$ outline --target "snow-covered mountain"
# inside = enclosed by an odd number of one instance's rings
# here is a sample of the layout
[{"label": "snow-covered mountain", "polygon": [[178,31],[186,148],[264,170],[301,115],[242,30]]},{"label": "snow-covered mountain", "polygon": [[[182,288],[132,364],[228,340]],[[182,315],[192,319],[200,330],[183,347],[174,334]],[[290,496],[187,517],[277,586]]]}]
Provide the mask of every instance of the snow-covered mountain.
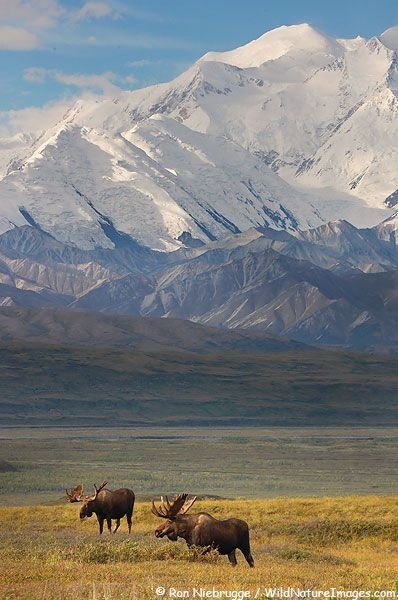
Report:
[{"label": "snow-covered mountain", "polygon": [[357,226],[373,226],[389,217],[398,198],[398,158],[396,142],[398,131],[398,65],[395,27],[374,39],[335,40],[305,25],[278,28],[241,48],[223,53],[208,53],[174,81],[133,92],[123,92],[112,98],[78,100],[58,123],[34,138],[28,133],[0,142],[0,232],[27,224],[43,229],[56,239],[82,249],[111,248],[130,239],[155,250],[172,251],[188,243],[198,245],[255,227],[267,226],[292,232],[313,228],[332,220],[345,219]]},{"label": "snow-covered mountain", "polygon": [[180,246],[178,239],[184,231],[205,242],[258,225],[271,224],[276,227],[293,230],[319,224],[321,220],[316,209],[301,192],[295,190],[241,146],[220,137],[210,136],[193,131],[169,117],[155,115],[122,134],[70,124],[64,125],[29,157],[22,168],[12,171],[0,183],[0,197],[7,198],[7,206],[12,203],[15,211],[19,210],[28,222],[37,224],[61,241],[74,244],[81,248],[114,247],[116,231],[126,234],[143,245],[160,250],[170,251]]},{"label": "snow-covered mountain", "polygon": [[[202,60],[219,61],[241,68],[246,75],[248,68],[255,68],[261,91],[240,118],[230,126],[232,119],[227,116],[222,120],[223,132],[242,144],[254,152],[265,152],[265,157],[278,172],[293,181],[316,188],[332,187],[364,199],[369,206],[378,207],[397,190],[396,168],[398,163],[396,141],[398,122],[398,39],[397,28],[392,28],[380,36],[367,40],[359,37],[353,40],[335,40],[321,34],[307,25],[280,28],[270,32],[244,47],[227,53],[211,53]],[[213,119],[219,127],[221,118]],[[233,103],[228,103],[228,112]]]}]

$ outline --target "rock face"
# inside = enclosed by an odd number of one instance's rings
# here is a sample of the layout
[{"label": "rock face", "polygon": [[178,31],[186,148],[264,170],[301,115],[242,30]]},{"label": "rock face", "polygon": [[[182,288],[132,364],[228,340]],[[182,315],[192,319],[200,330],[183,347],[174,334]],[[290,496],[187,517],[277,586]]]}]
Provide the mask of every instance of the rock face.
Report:
[{"label": "rock face", "polygon": [[245,46],[229,52],[207,54],[173,82],[97,100],[78,100],[60,121],[39,134],[24,133],[0,141],[0,232],[27,224],[38,227],[60,241],[84,250],[109,249],[132,240],[152,249],[166,251],[179,249],[188,235],[200,244],[253,228],[266,226],[291,232],[315,227],[332,220],[345,219],[357,226],[374,225],[388,217],[395,205],[398,186],[397,163],[398,63],[394,28],[376,39],[335,40],[306,25],[276,28]]},{"label": "rock face", "polygon": [[123,315],[178,318],[224,328],[243,328],[285,336],[313,344],[322,343],[383,349],[398,349],[398,256],[393,218],[372,229],[358,229],[344,221],[331,223],[294,235],[268,228],[254,229],[207,244],[170,253],[158,253],[138,246],[84,251],[65,245],[33,227],[16,228],[0,236],[0,305],[5,307],[60,308]]}]

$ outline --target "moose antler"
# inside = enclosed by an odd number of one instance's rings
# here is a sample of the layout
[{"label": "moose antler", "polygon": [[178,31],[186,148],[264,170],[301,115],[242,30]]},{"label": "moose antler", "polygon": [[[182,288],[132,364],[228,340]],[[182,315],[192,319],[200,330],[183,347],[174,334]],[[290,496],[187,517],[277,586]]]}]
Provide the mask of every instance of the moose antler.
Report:
[{"label": "moose antler", "polygon": [[105,481],[105,479],[97,489],[97,487],[94,483],[93,485],[95,492],[93,498],[94,499],[95,499],[100,491],[107,485],[108,481]]},{"label": "moose antler", "polygon": [[71,503],[84,501],[83,500],[84,496],[84,491],[83,484],[79,484],[79,485],[69,490],[65,489],[66,495],[68,499]]},{"label": "moose antler", "polygon": [[191,499],[187,499],[184,503],[183,507],[179,510],[180,514],[185,514],[191,507],[195,502],[197,500],[197,496],[193,496]]},{"label": "moose antler", "polygon": [[175,497],[171,504],[167,496],[166,495],[164,499],[162,495],[161,498],[162,505],[158,508],[156,507],[153,499],[152,503],[152,507],[151,511],[154,515],[162,518],[173,519],[178,514],[185,514],[192,505],[196,501],[196,497],[187,500],[188,494],[184,493],[179,495]]}]

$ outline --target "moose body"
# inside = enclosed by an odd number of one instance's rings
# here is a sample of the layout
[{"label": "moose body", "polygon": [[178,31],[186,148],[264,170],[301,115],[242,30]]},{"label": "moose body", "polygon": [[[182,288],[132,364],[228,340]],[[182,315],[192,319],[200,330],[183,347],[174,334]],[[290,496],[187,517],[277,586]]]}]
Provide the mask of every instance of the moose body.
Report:
[{"label": "moose body", "polygon": [[[189,547],[194,546],[201,547],[207,550],[215,549],[222,555],[227,555],[232,566],[237,566],[236,553],[238,548],[243,554],[250,567],[254,567],[254,561],[251,555],[248,524],[241,519],[231,518],[224,520],[219,520],[207,513],[201,513],[190,515],[184,514],[196,499],[186,501],[187,495],[183,494],[176,499],[172,505],[167,500],[162,509],[158,509],[153,505],[153,513],[168,520],[155,530],[156,537],[161,538],[167,536],[171,541],[175,541],[179,538],[183,538]],[[184,498],[183,503],[177,501]]]},{"label": "moose body", "polygon": [[80,512],[80,519],[82,520],[96,514],[99,525],[99,533],[102,534],[104,523],[106,519],[109,532],[111,532],[112,524],[112,520],[116,520],[116,525],[113,532],[114,534],[119,527],[121,518],[126,516],[127,520],[129,533],[131,533],[132,521],[135,499],[135,495],[132,490],[125,488],[119,489],[112,491],[105,488],[107,482],[103,482],[99,488],[94,485],[95,492],[93,496],[84,497],[84,499],[80,496],[78,500],[73,499],[73,489],[72,494],[67,492],[70,502],[78,501],[83,502]]}]

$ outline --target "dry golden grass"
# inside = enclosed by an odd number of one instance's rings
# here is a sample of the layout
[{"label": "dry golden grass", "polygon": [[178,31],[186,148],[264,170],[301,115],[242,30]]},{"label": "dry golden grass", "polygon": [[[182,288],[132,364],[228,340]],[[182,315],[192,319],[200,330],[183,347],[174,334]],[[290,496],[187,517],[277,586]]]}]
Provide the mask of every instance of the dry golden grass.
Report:
[{"label": "dry golden grass", "polygon": [[221,590],[251,590],[253,595],[259,587],[290,586],[306,589],[323,590],[333,587],[349,590],[398,590],[398,506],[395,497],[344,497],[338,498],[216,501],[212,500],[197,502],[197,509],[207,511],[219,517],[240,516],[250,523],[252,547],[256,568],[251,570],[238,552],[238,567],[232,570],[226,557],[215,556],[201,557],[188,550],[182,540],[176,543],[154,539],[153,532],[159,520],[151,514],[147,503],[139,503],[136,508],[132,536],[128,536],[125,522],[117,534],[111,537],[106,533],[99,539],[95,517],[80,524],[77,505],[65,505],[0,508],[0,520],[1,598],[36,599],[112,599],[148,600],[156,597],[154,589],[159,586],[190,590],[195,586],[209,589],[213,586]]}]

